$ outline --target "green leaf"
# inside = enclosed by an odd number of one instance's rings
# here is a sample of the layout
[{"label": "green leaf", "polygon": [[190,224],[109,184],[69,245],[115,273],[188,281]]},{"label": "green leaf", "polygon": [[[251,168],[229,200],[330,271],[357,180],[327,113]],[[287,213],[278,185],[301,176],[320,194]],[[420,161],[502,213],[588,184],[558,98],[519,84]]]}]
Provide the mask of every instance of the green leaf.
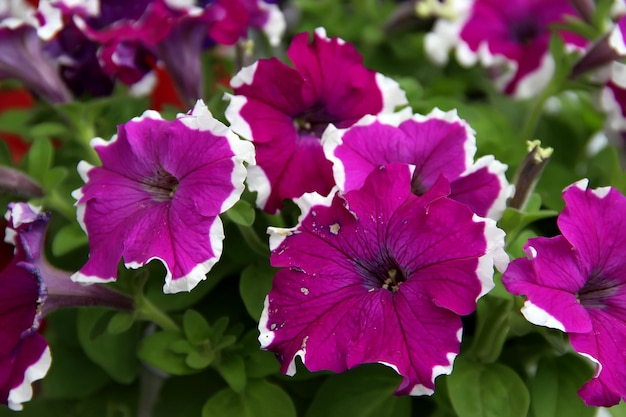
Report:
[{"label": "green leaf", "polygon": [[240,394],[228,388],[218,392],[209,399],[205,404],[202,410],[202,417],[296,417],[296,410],[290,397],[283,389],[264,380],[251,380],[244,391]]},{"label": "green leaf", "polygon": [[142,340],[139,346],[138,355],[140,359],[157,368],[174,375],[184,375],[197,372],[197,370],[187,365],[186,360],[187,354],[176,353],[171,347],[174,342],[181,340],[185,340],[183,335],[179,332],[167,331],[162,331],[151,334]]},{"label": "green leaf", "polygon": [[217,369],[233,391],[241,393],[245,387],[247,379],[245,371],[245,365],[242,357],[234,354],[227,355],[224,355],[217,363]]},{"label": "green leaf", "polygon": [[65,136],[68,132],[67,126],[63,124],[55,122],[43,122],[31,127],[29,133],[31,137],[37,138],[41,137],[45,138],[49,138],[61,136]]},{"label": "green leaf", "polygon": [[56,256],[62,256],[88,243],[88,239],[85,233],[75,221],[66,225],[55,233],[52,240],[52,253]]},{"label": "green leaf", "polygon": [[332,375],[326,379],[317,392],[305,417],[339,417],[348,416],[371,417],[407,417],[411,415],[411,401],[409,397],[401,397],[392,395],[399,384],[401,377],[391,369],[378,364],[362,366],[339,375]]},{"label": "green leaf", "polygon": [[83,397],[93,394],[112,380],[102,368],[94,363],[86,356],[77,339],[77,311],[73,309],[57,310],[45,318],[47,323],[46,335],[53,357],[52,365],[48,373],[41,383],[44,397],[52,399],[70,399]]},{"label": "green leaf", "polygon": [[622,401],[617,405],[610,408],[608,410],[611,416],[616,417],[626,417],[626,402]]},{"label": "green leaf", "polygon": [[64,167],[54,167],[49,169],[42,181],[43,189],[51,190],[59,186],[67,178],[68,174],[68,169]]},{"label": "green leaf", "polygon": [[258,330],[251,330],[244,335],[240,341],[244,349],[245,374],[250,378],[261,378],[278,373],[280,369],[280,365],[274,354],[272,352],[261,350],[259,346],[258,337]]},{"label": "green leaf", "polygon": [[593,367],[583,358],[574,354],[568,354],[557,358],[545,357],[540,360],[536,373],[530,382],[531,406],[534,417],[568,417],[572,416],[583,417],[592,417],[597,412],[594,408],[586,406],[577,394],[579,387],[593,375]]},{"label": "green leaf", "polygon": [[498,359],[509,331],[509,317],[514,304],[512,297],[508,299],[499,298],[488,295],[478,301],[476,314],[477,320],[476,331],[473,337],[472,350],[472,354],[483,363],[491,363]]},{"label": "green leaf", "polygon": [[46,180],[46,177],[53,158],[53,148],[51,142],[46,138],[40,138],[35,140],[30,149],[27,155],[28,161],[28,173],[35,179],[42,183]]},{"label": "green leaf", "polygon": [[271,289],[273,278],[277,270],[267,265],[251,265],[245,268],[241,274],[239,288],[240,294],[248,312],[253,319],[258,320],[264,307],[264,302],[265,298]]},{"label": "green leaf", "polygon": [[135,321],[133,314],[124,312],[114,314],[108,324],[107,329],[110,334],[118,334],[123,333],[127,331],[131,328]]},{"label": "green leaf", "polygon": [[198,344],[205,341],[208,341],[211,335],[211,328],[203,316],[195,310],[190,309],[185,312],[183,319],[183,326],[186,337],[193,344]]},{"label": "green leaf", "polygon": [[255,209],[247,201],[243,200],[239,200],[234,206],[229,209],[226,213],[229,219],[238,224],[242,226],[249,227],[254,223],[255,217]]},{"label": "green leaf", "polygon": [[186,364],[190,367],[199,370],[206,368],[211,365],[215,358],[215,353],[211,350],[207,350],[201,351],[197,349],[192,350],[194,351],[189,352],[186,358]]},{"label": "green leaf", "polygon": [[13,160],[7,144],[3,139],[2,141],[2,137],[0,134],[0,165],[8,166],[12,166],[13,164]]},{"label": "green leaf", "polygon": [[5,109],[0,114],[0,130],[4,132],[16,134],[21,136],[25,136],[29,129],[30,110],[22,109]]},{"label": "green leaf", "polygon": [[[116,334],[104,332],[94,338],[91,335],[100,318],[110,314],[110,310],[101,308],[79,309],[78,316],[78,334],[79,340],[87,356],[101,367],[116,381],[122,383],[130,383],[135,379],[140,365],[136,353],[140,332],[139,326],[132,327],[132,317],[130,325],[126,327],[127,331]],[[113,318],[119,317],[121,313],[117,313]],[[111,321],[107,327],[111,328]]]},{"label": "green leaf", "polygon": [[510,368],[498,363],[483,365],[466,358],[460,357],[455,361],[453,373],[447,379],[451,403],[459,417],[526,417],[529,407],[529,395],[528,390],[517,373]]},{"label": "green leaf", "polygon": [[225,384],[216,372],[209,368],[204,372],[192,375],[166,379],[158,394],[152,415],[154,417],[197,417],[201,416],[203,406],[208,398],[220,390],[225,388]]}]

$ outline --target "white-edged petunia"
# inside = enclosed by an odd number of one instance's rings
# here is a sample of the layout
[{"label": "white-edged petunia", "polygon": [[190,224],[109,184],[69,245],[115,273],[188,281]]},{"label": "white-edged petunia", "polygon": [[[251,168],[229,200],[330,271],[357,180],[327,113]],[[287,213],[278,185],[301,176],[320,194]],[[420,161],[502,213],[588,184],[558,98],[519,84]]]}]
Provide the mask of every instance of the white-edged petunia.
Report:
[{"label": "white-edged petunia", "polygon": [[276,213],[282,206],[283,200],[296,198],[307,192],[316,192],[326,195],[334,185],[331,163],[324,156],[320,141],[323,131],[331,123],[341,128],[349,126],[365,115],[393,111],[395,107],[407,103],[405,95],[396,82],[363,66],[361,57],[353,45],[338,38],[327,38],[324,30],[320,28],[315,31],[311,42],[307,33],[300,33],[293,38],[287,54],[293,63],[293,68],[274,58],[260,60],[240,71],[230,82],[235,94],[228,96],[230,103],[225,113],[235,132],[254,142],[258,164],[249,168],[248,181],[250,189],[257,192],[257,205],[269,213]]},{"label": "white-edged petunia", "polygon": [[[446,0],[448,16],[440,18],[425,39],[425,47],[429,56],[437,63],[445,63],[450,49],[455,49],[457,61],[464,66],[471,66],[478,63],[491,70],[495,83],[503,92],[518,98],[529,98],[539,93],[548,83],[552,77],[555,66],[554,61],[549,51],[549,45],[552,25],[566,22],[566,16],[577,17],[577,12],[568,0],[552,0],[548,2],[540,0],[514,0],[506,2],[495,0]],[[568,49],[583,50],[589,42],[582,37],[569,32],[561,31],[560,35]]]},{"label": "white-edged petunia", "polygon": [[90,259],[72,278],[82,282],[105,282],[116,280],[118,262],[123,258],[126,267],[137,268],[154,259],[161,261],[167,270],[163,292],[170,293],[192,290],[203,278],[221,256],[224,235],[222,223],[219,216],[238,200],[243,190],[246,170],[243,162],[254,163],[254,150],[249,142],[240,140],[233,132],[213,117],[201,99],[188,114],[181,114],[173,121],[164,120],[157,112],[148,110],[141,116],[119,126],[117,135],[107,142],[97,137],[91,142],[102,162],[102,166],[94,167],[83,161],[79,165],[79,171],[86,184],[74,193],[79,221],[89,238]]},{"label": "white-edged petunia", "polygon": [[530,239],[524,249],[529,257],[514,260],[503,275],[502,281],[507,290],[516,295],[526,295],[526,300],[522,312],[528,321],[535,324],[558,329],[568,333],[571,344],[575,351],[591,359],[596,365],[595,376],[579,390],[579,394],[586,404],[592,406],[613,406],[626,397],[626,354],[624,350],[626,343],[626,260],[623,255],[626,250],[626,198],[616,189],[609,187],[587,190],[587,181],[583,180],[567,188],[564,192],[565,208],[558,218],[558,225],[562,235],[550,238],[541,237]]},{"label": "white-edged petunia", "polygon": [[446,112],[435,109],[425,116],[405,111],[391,115],[365,116],[354,125],[346,129],[328,128],[323,135],[322,144],[327,158],[332,161],[335,181],[341,190],[347,191],[361,187],[368,174],[382,165],[398,162],[412,164],[415,168],[412,181],[413,192],[420,194],[426,192],[442,175],[450,182],[451,192],[450,197],[466,204],[479,216],[499,219],[504,210],[507,198],[511,196],[512,186],[508,183],[504,174],[507,166],[494,159],[492,155],[480,157],[475,163],[476,143],[473,131],[466,121],[459,118],[455,110]]},{"label": "white-edged petunia", "polygon": [[390,367],[404,378],[396,394],[428,395],[433,393],[435,377],[450,373],[460,346],[462,330],[461,316],[474,312],[477,299],[493,287],[493,265],[496,260],[500,269],[507,264],[502,252],[504,233],[496,227],[494,220],[479,218],[465,205],[444,196],[450,190],[444,177],[425,194],[418,196],[411,192],[412,168],[405,164],[391,164],[374,170],[365,181],[362,188],[344,193],[337,191],[324,198],[316,193],[307,194],[296,200],[302,211],[298,225],[290,229],[270,228],[271,264],[279,268],[267,297],[259,325],[261,347],[276,353],[283,373],[294,375],[298,356],[310,371],[328,370],[341,372],[364,363],[380,363]]},{"label": "white-edged petunia", "polygon": [[56,269],[48,263],[43,254],[43,246],[49,215],[25,203],[11,203],[6,215],[7,226],[4,232],[4,241],[10,245],[0,246],[0,284],[3,288],[0,292],[0,403],[6,404],[13,410],[22,410],[22,403],[30,400],[33,394],[31,384],[45,376],[51,364],[51,355],[47,342],[38,332],[42,317],[58,308],[77,306],[106,306],[128,311],[132,309],[132,302],[130,298],[102,286],[85,286],[72,282],[69,273]]}]

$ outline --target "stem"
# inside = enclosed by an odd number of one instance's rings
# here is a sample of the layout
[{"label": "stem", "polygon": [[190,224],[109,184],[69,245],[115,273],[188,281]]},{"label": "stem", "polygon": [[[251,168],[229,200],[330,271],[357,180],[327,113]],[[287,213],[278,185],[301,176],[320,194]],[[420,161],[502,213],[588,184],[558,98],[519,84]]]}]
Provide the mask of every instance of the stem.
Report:
[{"label": "stem", "polygon": [[136,313],[138,319],[143,320],[151,321],[159,326],[164,330],[169,331],[180,332],[180,327],[165,313],[157,307],[147,298],[141,295],[136,302]]},{"label": "stem", "polygon": [[553,89],[548,86],[537,99],[534,105],[532,110],[529,114],[524,124],[521,135],[521,140],[525,141],[532,140],[540,118],[542,114],[546,100],[553,95]]},{"label": "stem", "polygon": [[244,239],[250,248],[256,253],[262,256],[266,257],[269,253],[269,249],[267,244],[263,242],[257,234],[252,227],[248,227],[237,224],[238,229],[242,235]]}]

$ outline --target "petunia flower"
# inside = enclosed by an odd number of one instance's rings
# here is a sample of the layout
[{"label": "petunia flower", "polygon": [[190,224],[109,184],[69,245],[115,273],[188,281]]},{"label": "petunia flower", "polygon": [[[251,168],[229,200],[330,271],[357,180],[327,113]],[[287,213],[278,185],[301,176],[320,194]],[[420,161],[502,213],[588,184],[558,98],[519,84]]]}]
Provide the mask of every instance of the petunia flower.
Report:
[{"label": "petunia flower", "polygon": [[63,26],[58,17],[60,11],[63,16],[70,14],[73,18],[71,23],[76,25],[88,39],[100,45],[98,56],[105,73],[139,89],[148,89],[153,79],[152,71],[157,60],[162,61],[175,82],[183,101],[191,105],[203,95],[201,52],[211,44],[233,45],[246,36],[250,27],[264,31],[274,46],[278,44],[286,27],[283,15],[277,5],[258,0],[216,0],[208,1],[184,0],[135,0],[130,4],[126,1],[114,0],[90,1],[42,0],[45,7],[40,9],[47,18],[47,24],[51,31]]},{"label": "petunia flower", "polygon": [[[23,402],[30,400],[32,396],[31,383],[45,376],[51,364],[50,350],[45,339],[37,332],[43,316],[61,307],[98,305],[127,310],[132,309],[132,301],[127,297],[101,286],[92,286],[86,287],[72,282],[69,273],[56,269],[47,262],[43,256],[43,243],[49,215],[38,210],[25,203],[11,203],[7,215],[8,225],[4,237],[6,242],[15,246],[14,253],[9,252],[7,261],[0,264],[0,281],[3,289],[0,293],[0,402],[7,405],[13,410],[21,410]],[[11,251],[12,246],[3,248]]]},{"label": "petunia flower", "polygon": [[299,224],[291,229],[269,228],[272,266],[281,268],[276,274],[259,323],[261,348],[275,352],[282,365],[281,371],[289,375],[296,373],[296,356],[311,371],[327,370],[341,372],[364,363],[381,363],[393,369],[404,378],[396,394],[432,395],[436,376],[451,373],[453,361],[459,351],[462,329],[461,317],[474,311],[477,299],[491,289],[494,257],[504,266],[507,260],[501,257],[504,233],[496,228],[494,220],[479,218],[465,205],[443,196],[450,190],[444,177],[426,194],[417,197],[411,190],[412,170],[407,164],[391,164],[372,171],[361,188],[344,193],[335,192],[325,198],[314,192],[296,200],[302,211]]},{"label": "petunia flower", "polygon": [[0,3],[0,78],[14,78],[20,80],[24,86],[40,95],[47,100],[54,103],[66,102],[71,100],[71,95],[64,84],[57,71],[56,65],[44,51],[44,43],[38,35],[38,24],[33,11],[27,4],[20,1]]},{"label": "petunia flower", "polygon": [[360,188],[368,174],[382,165],[397,162],[415,165],[412,182],[414,193],[422,194],[432,187],[442,174],[450,183],[451,191],[450,198],[466,204],[479,216],[499,219],[504,210],[507,198],[511,196],[512,188],[508,183],[504,174],[507,166],[494,159],[492,155],[480,157],[475,163],[476,143],[473,130],[466,122],[457,116],[456,110],[445,112],[435,109],[425,116],[405,111],[393,115],[365,116],[353,126],[346,129],[328,128],[323,135],[322,143],[326,157],[333,162],[334,179],[341,190],[347,191]]},{"label": "petunia flower", "polygon": [[200,99],[190,113],[179,115],[175,121],[163,120],[157,112],[149,110],[141,116],[119,126],[117,135],[107,142],[99,138],[93,140],[92,145],[100,157],[103,166],[95,167],[83,161],[79,165],[79,171],[86,184],[74,192],[79,222],[89,237],[90,259],[72,278],[81,282],[104,282],[116,280],[118,262],[123,258],[126,267],[137,268],[154,259],[161,261],[167,270],[164,291],[168,293],[189,291],[197,285],[220,257],[224,235],[220,214],[232,206],[242,193],[246,170],[243,163],[255,161],[251,143],[241,140],[225,126],[213,117]]},{"label": "petunia flower", "polygon": [[225,114],[235,132],[254,142],[258,165],[249,167],[248,182],[250,189],[257,192],[257,205],[270,213],[277,212],[282,206],[283,200],[295,198],[307,192],[316,192],[326,195],[334,185],[331,163],[324,156],[320,141],[323,131],[331,123],[340,128],[348,127],[365,115],[393,111],[395,107],[407,103],[405,95],[396,82],[363,66],[361,57],[353,46],[338,38],[327,38],[324,29],[320,28],[315,31],[312,42],[306,32],[294,36],[287,54],[295,67],[289,67],[275,58],[260,60],[240,71],[231,81],[234,93]]},{"label": "petunia flower", "polygon": [[[456,59],[464,66],[472,66],[478,62],[490,70],[499,89],[508,94],[518,98],[526,98],[534,96],[546,86],[552,77],[555,65],[549,50],[551,32],[550,25],[564,23],[567,16],[577,17],[577,12],[568,0],[554,0],[547,2],[535,0],[515,0],[504,3],[496,0],[449,0],[449,16],[439,19],[425,40],[425,47],[428,54],[435,62],[442,64],[446,62],[449,50],[456,49]],[[581,50],[587,46],[587,40],[573,33],[561,31],[560,35],[568,49]]]},{"label": "petunia flower", "polygon": [[525,247],[528,258],[514,259],[504,274],[502,281],[508,291],[516,295],[526,295],[526,300],[521,313],[532,323],[557,329],[568,333],[571,345],[575,351],[595,362],[596,370],[594,377],[579,390],[579,394],[586,404],[592,406],[613,406],[626,397],[626,355],[623,350],[626,343],[626,316],[623,309],[626,304],[626,261],[623,254],[626,249],[626,198],[615,189],[608,187],[592,190],[587,188],[587,181],[583,180],[567,188],[564,192],[565,208],[558,218],[558,225],[562,235],[550,238],[541,237],[530,239]]}]

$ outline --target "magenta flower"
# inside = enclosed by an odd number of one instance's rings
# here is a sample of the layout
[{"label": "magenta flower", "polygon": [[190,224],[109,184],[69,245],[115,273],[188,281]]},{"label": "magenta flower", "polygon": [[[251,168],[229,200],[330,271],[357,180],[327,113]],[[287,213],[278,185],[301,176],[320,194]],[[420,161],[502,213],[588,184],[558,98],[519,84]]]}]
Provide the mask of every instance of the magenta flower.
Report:
[{"label": "magenta flower", "polygon": [[0,294],[0,401],[13,410],[21,410],[23,402],[29,401],[32,396],[31,383],[44,377],[49,369],[51,362],[50,350],[44,338],[37,332],[42,318],[41,306],[46,297],[46,289],[42,282],[41,274],[36,264],[48,219],[46,215],[35,213],[27,204],[15,204],[8,213],[9,225],[5,234],[5,241],[16,245],[14,254],[9,262],[0,272],[0,282],[4,285]]},{"label": "magenta flower", "polygon": [[88,39],[99,44],[98,57],[105,73],[116,78],[140,91],[151,88],[151,72],[156,60],[163,61],[175,84],[184,102],[191,104],[203,96],[201,53],[207,46],[217,44],[232,45],[247,36],[249,28],[259,29],[266,33],[273,46],[278,44],[286,26],[284,17],[278,6],[261,0],[217,0],[207,1],[185,0],[136,0],[131,3],[118,0],[107,0],[78,3],[66,0],[42,0],[41,15],[46,19],[47,32],[53,32],[64,25],[61,20],[67,21],[66,15],[71,16],[70,23],[76,25]]},{"label": "magenta flower", "polygon": [[360,188],[368,174],[382,165],[397,162],[412,164],[415,168],[412,180],[413,193],[422,194],[435,184],[441,175],[450,182],[451,191],[450,198],[466,204],[479,216],[499,219],[504,210],[507,198],[511,196],[512,186],[508,184],[504,173],[508,167],[490,156],[484,156],[474,162],[476,143],[473,130],[466,122],[458,117],[456,111],[444,112],[435,108],[431,113],[425,116],[403,112],[391,115],[365,116],[353,126],[346,129],[338,129],[333,126],[329,127],[324,134],[322,142],[326,157],[333,162],[334,179],[341,190],[347,191]]},{"label": "magenta flower", "polygon": [[337,38],[328,39],[321,28],[316,30],[311,43],[306,32],[295,36],[287,52],[295,68],[287,66],[275,58],[261,60],[241,70],[230,82],[235,92],[225,113],[236,133],[254,142],[258,165],[249,168],[248,182],[250,189],[257,192],[257,205],[272,214],[281,208],[284,199],[296,198],[307,192],[316,192],[326,195],[334,185],[331,162],[325,158],[320,141],[323,131],[331,123],[341,128],[349,126],[365,115],[393,111],[395,107],[406,103],[406,96],[397,83],[363,66],[361,57],[353,46]]},{"label": "magenta flower", "polygon": [[626,301],[626,263],[623,254],[626,249],[626,223],[623,218],[626,211],[626,198],[615,189],[609,187],[589,190],[585,180],[571,186],[564,191],[565,208],[557,219],[562,235],[551,238],[540,237],[529,240],[525,248],[528,258],[517,259],[510,264],[503,277],[503,283],[508,291],[516,295],[525,295],[527,299],[522,310],[526,319],[535,324],[555,328],[568,333],[573,349],[596,363],[596,374],[580,389],[579,394],[586,404],[592,406],[613,406],[626,396],[626,355],[623,350],[626,343],[626,317],[623,312]]},{"label": "magenta flower", "polygon": [[202,101],[198,101],[193,110],[172,121],[163,120],[156,111],[147,111],[140,117],[118,126],[118,133],[108,143],[97,137],[91,142],[102,161],[102,167],[94,167],[82,161],[79,170],[86,184],[75,192],[79,221],[90,238],[90,259],[72,278],[82,282],[105,282],[115,280],[120,257],[124,259],[126,267],[137,268],[154,259],[160,260],[167,269],[164,291],[169,293],[192,290],[221,256],[224,233],[219,214],[231,207],[241,196],[246,171],[243,162],[253,163],[254,159],[253,147],[249,142],[242,141],[220,122],[213,118]]},{"label": "magenta flower", "polygon": [[42,213],[25,203],[11,203],[7,215],[8,224],[4,237],[5,241],[15,246],[14,254],[9,253],[6,265],[4,259],[0,267],[0,279],[3,289],[0,293],[0,401],[14,410],[22,410],[22,403],[31,399],[32,395],[31,383],[44,377],[50,367],[51,357],[48,344],[38,331],[43,316],[61,307],[99,305],[126,310],[132,309],[132,299],[101,286],[92,286],[86,287],[72,282],[68,273],[55,269],[43,257],[43,245],[49,214]]},{"label": "magenta flower", "polygon": [[[478,62],[494,72],[496,85],[505,93],[520,98],[527,98],[537,94],[548,84],[554,71],[554,61],[549,51],[550,25],[564,23],[566,16],[577,16],[577,13],[568,0],[555,0],[548,2],[537,0],[515,0],[504,3],[494,0],[456,0],[450,7],[450,12],[455,17],[451,19],[439,19],[432,32],[427,36],[425,45],[428,53],[435,62],[444,63],[447,59],[448,52],[455,47],[457,60],[463,65],[470,66]],[[567,32],[559,32],[568,49],[583,49],[589,43],[580,36]]]},{"label": "magenta flower", "polygon": [[474,311],[477,299],[492,288],[494,254],[502,255],[504,233],[496,228],[494,220],[478,218],[466,205],[444,197],[448,183],[443,178],[426,194],[418,197],[411,192],[412,169],[404,164],[392,164],[373,171],[365,181],[362,188],[345,193],[337,192],[325,197],[309,193],[296,200],[302,210],[299,224],[291,229],[270,228],[271,264],[280,268],[274,279],[273,287],[266,299],[259,326],[261,347],[275,352],[282,365],[281,371],[292,376],[296,370],[295,359],[298,355],[310,371],[327,370],[340,372],[364,363],[381,363],[390,367],[404,377],[396,393],[416,395],[432,394],[436,376],[451,373],[453,361],[459,351],[462,329],[461,317]]}]

